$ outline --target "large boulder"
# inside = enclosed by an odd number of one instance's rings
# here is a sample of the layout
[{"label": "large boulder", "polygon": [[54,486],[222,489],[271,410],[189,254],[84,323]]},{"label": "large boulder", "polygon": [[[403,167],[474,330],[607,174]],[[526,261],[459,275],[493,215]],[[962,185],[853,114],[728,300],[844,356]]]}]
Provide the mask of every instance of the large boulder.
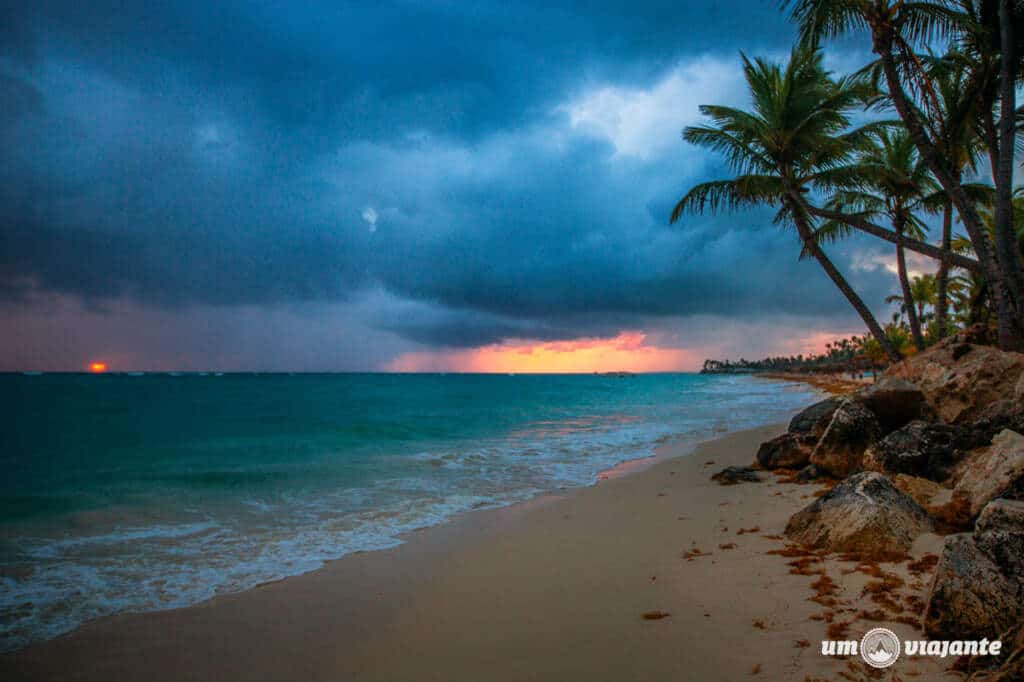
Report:
[{"label": "large boulder", "polygon": [[933,416],[933,412],[920,388],[906,379],[895,377],[883,377],[880,381],[854,394],[855,399],[862,403],[874,413],[886,432],[899,428],[913,420],[928,419]]},{"label": "large boulder", "polygon": [[810,436],[818,439],[824,433],[835,411],[843,400],[841,396],[834,396],[809,406],[795,415],[790,422],[788,429],[789,433]]},{"label": "large boulder", "polygon": [[1009,491],[1014,493],[1021,488],[1024,477],[1024,435],[1005,429],[997,435],[990,446],[972,451],[958,467],[960,472],[953,491],[953,500],[963,508],[969,519],[975,518],[987,503]]},{"label": "large boulder", "polygon": [[[975,536],[967,532],[948,536],[936,569],[924,612],[922,624],[926,634],[936,639],[996,639],[1024,616],[1024,589],[1019,576],[1009,572],[1013,567],[1004,564],[1008,549],[1010,554],[1024,552],[1024,534],[1007,534],[997,540],[993,534]],[[994,543],[1013,543],[998,552]]]},{"label": "large boulder", "polygon": [[975,344],[971,331],[947,339],[924,352],[911,357],[887,370],[886,376],[907,380],[918,386],[941,420],[948,423],[966,423],[978,417],[988,405],[999,400],[1014,397],[1024,374],[1024,354],[1001,351],[995,347]]},{"label": "large boulder", "polygon": [[909,497],[896,489],[887,478],[875,472],[862,472],[844,480],[827,493],[790,518],[784,533],[794,541],[804,545],[836,552],[852,552],[879,559],[904,554],[919,535],[932,529],[932,522],[922,508]]},{"label": "large boulder", "polygon": [[864,454],[863,465],[864,469],[894,474],[906,474],[941,481],[950,475],[952,467],[964,457],[966,451],[983,443],[974,438],[970,429],[955,425],[935,424],[915,419],[870,446]]},{"label": "large boulder", "polygon": [[761,444],[756,455],[756,459],[759,466],[765,469],[776,469],[780,468],[799,469],[808,464],[811,452],[817,440],[814,436],[797,433],[786,433]]},{"label": "large boulder", "polygon": [[865,450],[882,435],[882,428],[875,414],[859,401],[848,398],[842,401],[835,411],[829,424],[811,453],[809,461],[817,466],[824,474],[838,478],[843,478],[862,469],[862,461]]}]

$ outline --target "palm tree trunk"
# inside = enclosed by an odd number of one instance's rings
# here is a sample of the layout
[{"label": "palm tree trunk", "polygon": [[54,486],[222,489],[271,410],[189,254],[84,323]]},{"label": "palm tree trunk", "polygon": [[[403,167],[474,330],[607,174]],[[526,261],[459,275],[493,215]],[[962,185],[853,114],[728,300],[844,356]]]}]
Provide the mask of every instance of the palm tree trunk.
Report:
[{"label": "palm tree trunk", "polygon": [[1024,298],[1024,292],[1017,288],[1015,282],[1003,272],[974,204],[967,195],[962,185],[947,166],[928,136],[913,104],[902,87],[892,51],[893,35],[885,29],[876,26],[872,33],[875,51],[879,56],[892,102],[918,149],[920,156],[949,196],[957,210],[972,242],[984,275],[989,283],[996,309],[999,329],[1000,346],[1007,350],[1017,346],[1024,326],[1018,302]]},{"label": "palm tree trunk", "polygon": [[929,243],[910,238],[905,235],[898,235],[891,230],[886,229],[860,216],[830,210],[818,207],[805,202],[806,209],[811,215],[828,220],[835,220],[867,234],[880,238],[896,245],[902,246],[907,250],[944,262],[950,265],[963,268],[969,271],[981,273],[982,269],[979,262],[948,250],[944,250]]},{"label": "palm tree trunk", "polygon": [[[918,315],[907,272],[904,248],[899,244],[896,249],[897,259],[897,270],[903,296],[903,302],[914,344],[918,351],[923,351],[925,346]],[[903,235],[903,225],[897,222],[894,226],[897,234]]]},{"label": "palm tree trunk", "polygon": [[[939,264],[936,280],[937,295],[935,312],[936,318],[936,333],[938,338],[944,338],[947,334],[949,302],[948,294],[949,274],[949,263],[942,259]],[[947,198],[943,210],[942,237],[941,247],[943,251],[951,252],[952,208],[952,202]]]},{"label": "palm tree trunk", "polygon": [[[1024,270],[1013,224],[1012,198],[1013,188],[1016,113],[1015,92],[1016,57],[1014,47],[1013,9],[1009,0],[999,0],[999,15],[1001,54],[999,83],[1000,95],[999,146],[997,174],[995,179],[996,191],[994,216],[995,220],[994,235],[996,258],[1010,285],[1018,292],[1024,291]],[[1006,331],[1000,325],[1000,346],[1005,348],[1008,343],[1015,351],[1023,345],[1019,334],[1004,337]],[[1018,296],[1016,302],[1019,311],[1022,302]],[[1024,327],[1018,318],[1018,332]]]},{"label": "palm tree trunk", "polygon": [[790,196],[785,199],[789,207],[800,238],[806,251],[815,258],[832,281],[858,313],[873,336],[892,363],[899,363],[903,358],[893,345],[867,306],[823,251],[815,238],[803,212],[802,199]]}]

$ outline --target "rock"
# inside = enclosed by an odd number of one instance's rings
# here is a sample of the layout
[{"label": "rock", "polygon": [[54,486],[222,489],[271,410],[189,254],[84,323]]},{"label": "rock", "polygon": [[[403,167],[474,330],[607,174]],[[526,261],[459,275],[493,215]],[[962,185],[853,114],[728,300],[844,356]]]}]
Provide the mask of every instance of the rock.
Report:
[{"label": "rock", "polygon": [[836,552],[854,552],[878,559],[904,554],[917,536],[932,529],[932,523],[923,509],[909,497],[898,490],[883,476],[875,472],[862,472],[845,479],[830,491],[790,518],[784,533],[792,540],[808,546]]},{"label": "rock", "polygon": [[1024,502],[999,498],[994,500],[985,506],[979,516],[975,526],[976,534],[995,532],[1001,532],[1024,533]]},{"label": "rock", "polygon": [[760,477],[757,471],[751,467],[729,466],[710,477],[715,481],[719,482],[722,485],[733,485],[744,482],[760,482]]},{"label": "rock", "polygon": [[805,483],[815,480],[824,476],[824,474],[815,464],[809,464],[795,474],[795,480],[801,483]]},{"label": "rock", "polygon": [[936,497],[940,496],[945,489],[936,482],[923,478],[902,474],[898,474],[891,480],[895,487],[915,501],[921,507],[927,511]]},{"label": "rock", "polygon": [[1015,400],[1019,403],[1024,403],[1024,374],[1023,372],[1017,383],[1014,390],[1014,396]]},{"label": "rock", "polygon": [[798,469],[806,465],[809,461],[811,451],[817,439],[813,436],[796,433],[787,433],[760,444],[757,454],[756,460],[759,466],[765,469],[776,469],[781,468]]},{"label": "rock", "polygon": [[835,396],[814,404],[806,408],[793,417],[788,428],[789,433],[807,435],[819,438],[825,431],[835,411],[844,398]]},{"label": "rock", "polygon": [[946,479],[950,474],[953,466],[965,456],[966,451],[981,444],[972,435],[972,431],[962,426],[929,423],[915,419],[870,446],[864,454],[863,467],[868,470],[897,474],[907,474],[939,481]]},{"label": "rock", "polygon": [[973,344],[974,337],[971,332],[944,340],[926,351],[913,356],[887,370],[886,376],[908,380],[918,386],[941,420],[947,423],[966,423],[979,416],[989,404],[1017,395],[1024,373],[1024,354],[1000,351],[996,347]]},{"label": "rock", "polygon": [[1024,557],[1024,533],[993,532],[973,535],[964,533],[948,536],[933,578],[922,621],[924,632],[934,639],[996,639],[1024,617],[1024,585],[1021,568]]},{"label": "rock", "polygon": [[823,473],[838,478],[843,478],[862,469],[862,461],[865,450],[881,436],[881,427],[874,413],[858,401],[847,398],[843,400],[835,412],[825,431],[811,453],[809,461],[817,466]]},{"label": "rock", "polygon": [[969,423],[970,434],[974,442],[972,447],[978,447],[989,444],[994,436],[1004,429],[1008,429],[1024,434],[1024,403],[1016,400],[1002,399],[989,404]]},{"label": "rock", "polygon": [[916,385],[905,379],[894,377],[883,377],[880,381],[854,394],[855,399],[862,403],[875,414],[886,433],[899,428],[913,420],[927,419],[933,416],[933,410],[928,404],[922,391]]},{"label": "rock", "polygon": [[1004,430],[995,437],[990,446],[972,451],[960,466],[961,474],[953,490],[953,500],[963,504],[970,518],[975,518],[985,505],[1005,492],[1019,487],[1024,476],[1024,436],[1013,431]]}]

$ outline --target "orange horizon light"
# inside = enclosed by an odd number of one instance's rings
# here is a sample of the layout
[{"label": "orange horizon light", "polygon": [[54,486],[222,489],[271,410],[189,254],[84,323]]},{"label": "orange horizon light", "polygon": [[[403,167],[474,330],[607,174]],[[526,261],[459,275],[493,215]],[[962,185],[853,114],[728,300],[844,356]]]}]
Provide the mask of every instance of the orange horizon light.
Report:
[{"label": "orange horizon light", "polygon": [[89,366],[90,372],[95,373],[101,373],[106,371],[107,367],[106,363],[102,362],[92,362]]},{"label": "orange horizon light", "polygon": [[515,340],[457,351],[414,351],[401,354],[385,365],[388,372],[423,372],[440,371],[498,373],[586,373],[616,371],[641,372],[679,371],[699,363],[699,350],[660,346],[648,342],[645,332],[634,330],[625,330],[613,337],[584,337],[554,341]]}]

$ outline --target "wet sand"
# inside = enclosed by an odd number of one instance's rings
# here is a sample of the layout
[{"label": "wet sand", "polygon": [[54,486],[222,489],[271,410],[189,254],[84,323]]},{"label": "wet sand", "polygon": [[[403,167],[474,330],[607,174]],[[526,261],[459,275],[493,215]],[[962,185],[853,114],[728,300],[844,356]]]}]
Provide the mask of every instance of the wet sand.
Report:
[{"label": "wet sand", "polygon": [[[106,618],[58,639],[0,658],[1,679],[120,680],[610,680],[863,679],[868,672],[859,659],[840,660],[819,654],[828,623],[849,623],[848,639],[856,639],[873,626],[884,625],[907,637],[916,631],[908,624],[866,621],[857,614],[875,607],[862,592],[870,577],[833,558],[814,564],[836,583],[835,606],[809,601],[818,573],[793,574],[790,558],[767,552],[785,547],[779,536],[792,512],[809,503],[820,486],[783,483],[764,473],[765,482],[724,487],[710,481],[710,474],[728,464],[749,464],[759,443],[784,429],[774,425],[730,435],[701,445],[690,455],[665,459],[627,475],[609,477],[596,485],[504,509],[465,514],[449,524],[412,534],[406,543],[391,550],[351,555],[316,571],[180,610]],[[936,661],[900,660],[889,673],[937,680],[942,666]],[[882,567],[903,577],[905,587],[892,591],[898,600],[922,595],[926,577],[912,576],[904,564]],[[936,551],[941,539],[927,535],[915,545],[915,557]],[[645,620],[657,611],[668,616]]]}]

